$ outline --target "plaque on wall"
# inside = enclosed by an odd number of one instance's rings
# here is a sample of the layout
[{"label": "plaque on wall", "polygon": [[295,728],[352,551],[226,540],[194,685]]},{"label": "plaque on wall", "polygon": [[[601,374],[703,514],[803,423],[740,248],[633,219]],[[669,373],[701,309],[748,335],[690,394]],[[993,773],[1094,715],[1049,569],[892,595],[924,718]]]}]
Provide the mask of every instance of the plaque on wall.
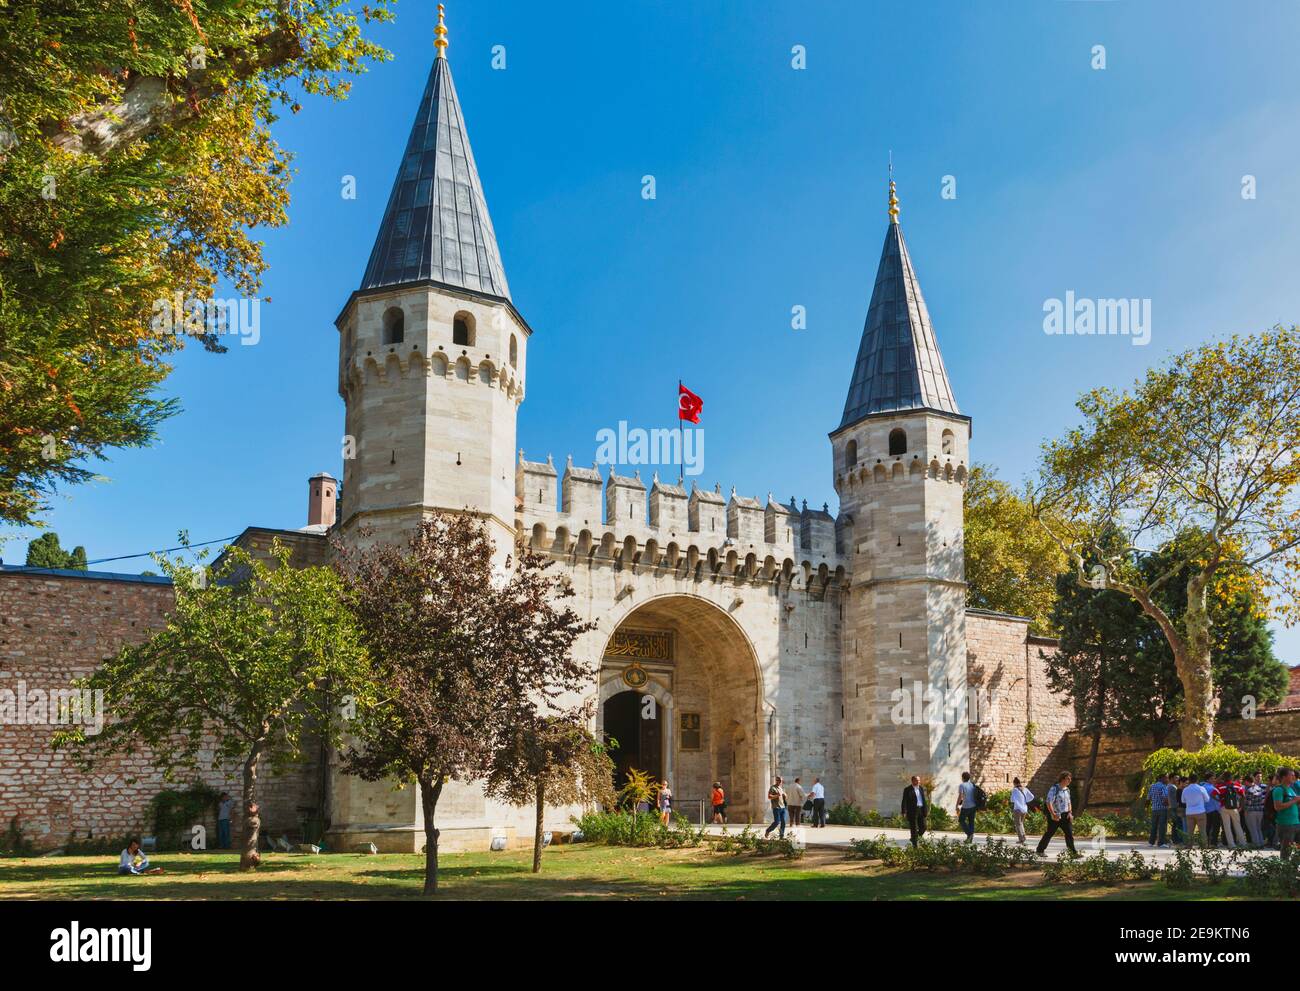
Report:
[{"label": "plaque on wall", "polygon": [[697,751],[701,749],[701,717],[699,713],[681,713],[679,723],[679,746],[682,751]]},{"label": "plaque on wall", "polygon": [[648,681],[648,674],[640,664],[634,661],[622,672],[621,676],[624,683],[630,688],[639,689],[645,686]]},{"label": "plaque on wall", "polygon": [[672,661],[672,634],[667,631],[616,630],[613,635],[606,650],[606,657],[622,657],[653,661]]}]

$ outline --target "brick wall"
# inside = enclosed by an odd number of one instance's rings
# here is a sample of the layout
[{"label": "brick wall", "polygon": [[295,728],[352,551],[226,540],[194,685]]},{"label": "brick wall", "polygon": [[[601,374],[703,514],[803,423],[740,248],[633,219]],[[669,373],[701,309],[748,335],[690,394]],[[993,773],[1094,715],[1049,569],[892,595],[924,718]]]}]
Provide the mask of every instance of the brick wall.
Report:
[{"label": "brick wall", "polygon": [[[972,721],[969,727],[972,774],[990,792],[1011,788],[1011,778],[1019,776],[1035,794],[1043,794],[1059,772],[1068,747],[1065,735],[1076,725],[1072,709],[1048,691],[1043,653],[1055,651],[1056,641],[1029,635],[1027,620],[979,610],[968,610],[966,617],[968,684],[982,702],[985,696],[992,704],[977,716],[972,706]],[[1031,721],[1034,725],[1032,746],[1027,746],[1026,730]]]},{"label": "brick wall", "polygon": [[[173,602],[172,588],[165,581],[87,573],[83,577],[0,570],[0,688],[16,692],[22,682],[28,691],[61,689],[92,670],[125,643],[138,642],[162,623]],[[146,751],[102,761],[90,774],[80,774],[65,754],[52,751],[49,741],[57,726],[0,723],[0,831],[16,818],[25,838],[41,849],[56,848],[73,835],[80,839],[152,832],[147,805],[159,791],[189,783],[167,784]],[[274,835],[298,831],[298,806],[315,805],[319,791],[319,763],[313,759],[303,767],[276,777],[265,777],[261,800],[265,824]],[[240,768],[230,767],[202,773],[199,778],[209,785],[239,795]],[[215,843],[215,822],[207,821],[210,843]]]}]

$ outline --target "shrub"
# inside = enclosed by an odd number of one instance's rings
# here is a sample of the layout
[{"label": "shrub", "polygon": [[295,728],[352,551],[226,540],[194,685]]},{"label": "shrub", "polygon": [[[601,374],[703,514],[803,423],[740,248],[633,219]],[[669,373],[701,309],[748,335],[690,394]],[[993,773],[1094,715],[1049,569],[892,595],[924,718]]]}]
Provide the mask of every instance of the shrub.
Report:
[{"label": "shrub", "polygon": [[1072,857],[1064,850],[1055,861],[1044,866],[1043,877],[1045,881],[1058,884],[1098,884],[1114,886],[1129,880],[1149,880],[1154,868],[1139,852],[1133,851],[1128,857],[1108,858],[1102,851],[1086,857]]},{"label": "shrub", "polygon": [[187,845],[192,827],[213,817],[221,794],[215,789],[200,782],[196,782],[184,791],[165,790],[158,793],[149,803],[158,849],[177,849]]},{"label": "shrub", "polygon": [[704,830],[693,828],[684,816],[674,815],[669,825],[664,826],[656,814],[630,811],[594,812],[570,819],[583,834],[586,841],[599,844],[623,846],[671,848],[695,846],[701,842]]},{"label": "shrub", "polygon": [[1184,849],[1176,849],[1171,859],[1167,861],[1162,871],[1162,876],[1165,884],[1168,888],[1183,890],[1191,887],[1195,876],[1195,863],[1193,857],[1189,851]]},{"label": "shrub", "polygon": [[1144,762],[1143,791],[1161,774],[1196,774],[1202,777],[1212,775],[1216,778],[1224,772],[1236,778],[1257,771],[1267,774],[1276,772],[1279,767],[1300,767],[1300,758],[1279,754],[1267,747],[1254,751],[1244,751],[1225,743],[1217,735],[1211,744],[1197,751],[1189,751],[1163,748],[1150,754]]},{"label": "shrub", "polygon": [[1252,857],[1246,859],[1242,884],[1249,894],[1261,897],[1295,898],[1300,895],[1300,858],[1294,857],[1284,861],[1279,858]]},{"label": "shrub", "polygon": [[945,839],[939,841],[922,839],[916,847],[898,845],[885,836],[866,840],[851,840],[848,856],[861,859],[881,861],[885,865],[912,871],[934,871],[940,869],[997,878],[1010,870],[1023,869],[1037,864],[1035,854],[1026,848],[991,839],[980,845]]},{"label": "shrub", "polygon": [[16,815],[11,818],[7,827],[3,834],[0,834],[0,855],[11,856],[27,856],[33,851],[32,844],[24,837],[19,817]]}]

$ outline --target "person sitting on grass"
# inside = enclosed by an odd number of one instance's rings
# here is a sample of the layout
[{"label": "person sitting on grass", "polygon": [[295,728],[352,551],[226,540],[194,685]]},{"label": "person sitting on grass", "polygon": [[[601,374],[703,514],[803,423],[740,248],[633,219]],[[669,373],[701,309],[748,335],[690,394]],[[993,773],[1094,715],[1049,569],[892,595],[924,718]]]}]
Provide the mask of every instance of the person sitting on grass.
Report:
[{"label": "person sitting on grass", "polygon": [[147,857],[141,849],[139,838],[131,838],[121,854],[118,871],[119,875],[161,874],[164,870],[160,867],[151,868]]}]

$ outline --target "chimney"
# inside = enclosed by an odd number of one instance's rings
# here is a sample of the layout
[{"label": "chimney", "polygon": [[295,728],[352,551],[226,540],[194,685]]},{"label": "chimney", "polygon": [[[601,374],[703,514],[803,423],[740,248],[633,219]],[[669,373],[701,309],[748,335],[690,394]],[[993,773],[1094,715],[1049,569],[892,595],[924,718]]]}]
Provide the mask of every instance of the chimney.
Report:
[{"label": "chimney", "polygon": [[325,471],[309,478],[308,526],[322,525],[329,527],[334,525],[336,518],[336,506],[338,491],[338,481]]}]

